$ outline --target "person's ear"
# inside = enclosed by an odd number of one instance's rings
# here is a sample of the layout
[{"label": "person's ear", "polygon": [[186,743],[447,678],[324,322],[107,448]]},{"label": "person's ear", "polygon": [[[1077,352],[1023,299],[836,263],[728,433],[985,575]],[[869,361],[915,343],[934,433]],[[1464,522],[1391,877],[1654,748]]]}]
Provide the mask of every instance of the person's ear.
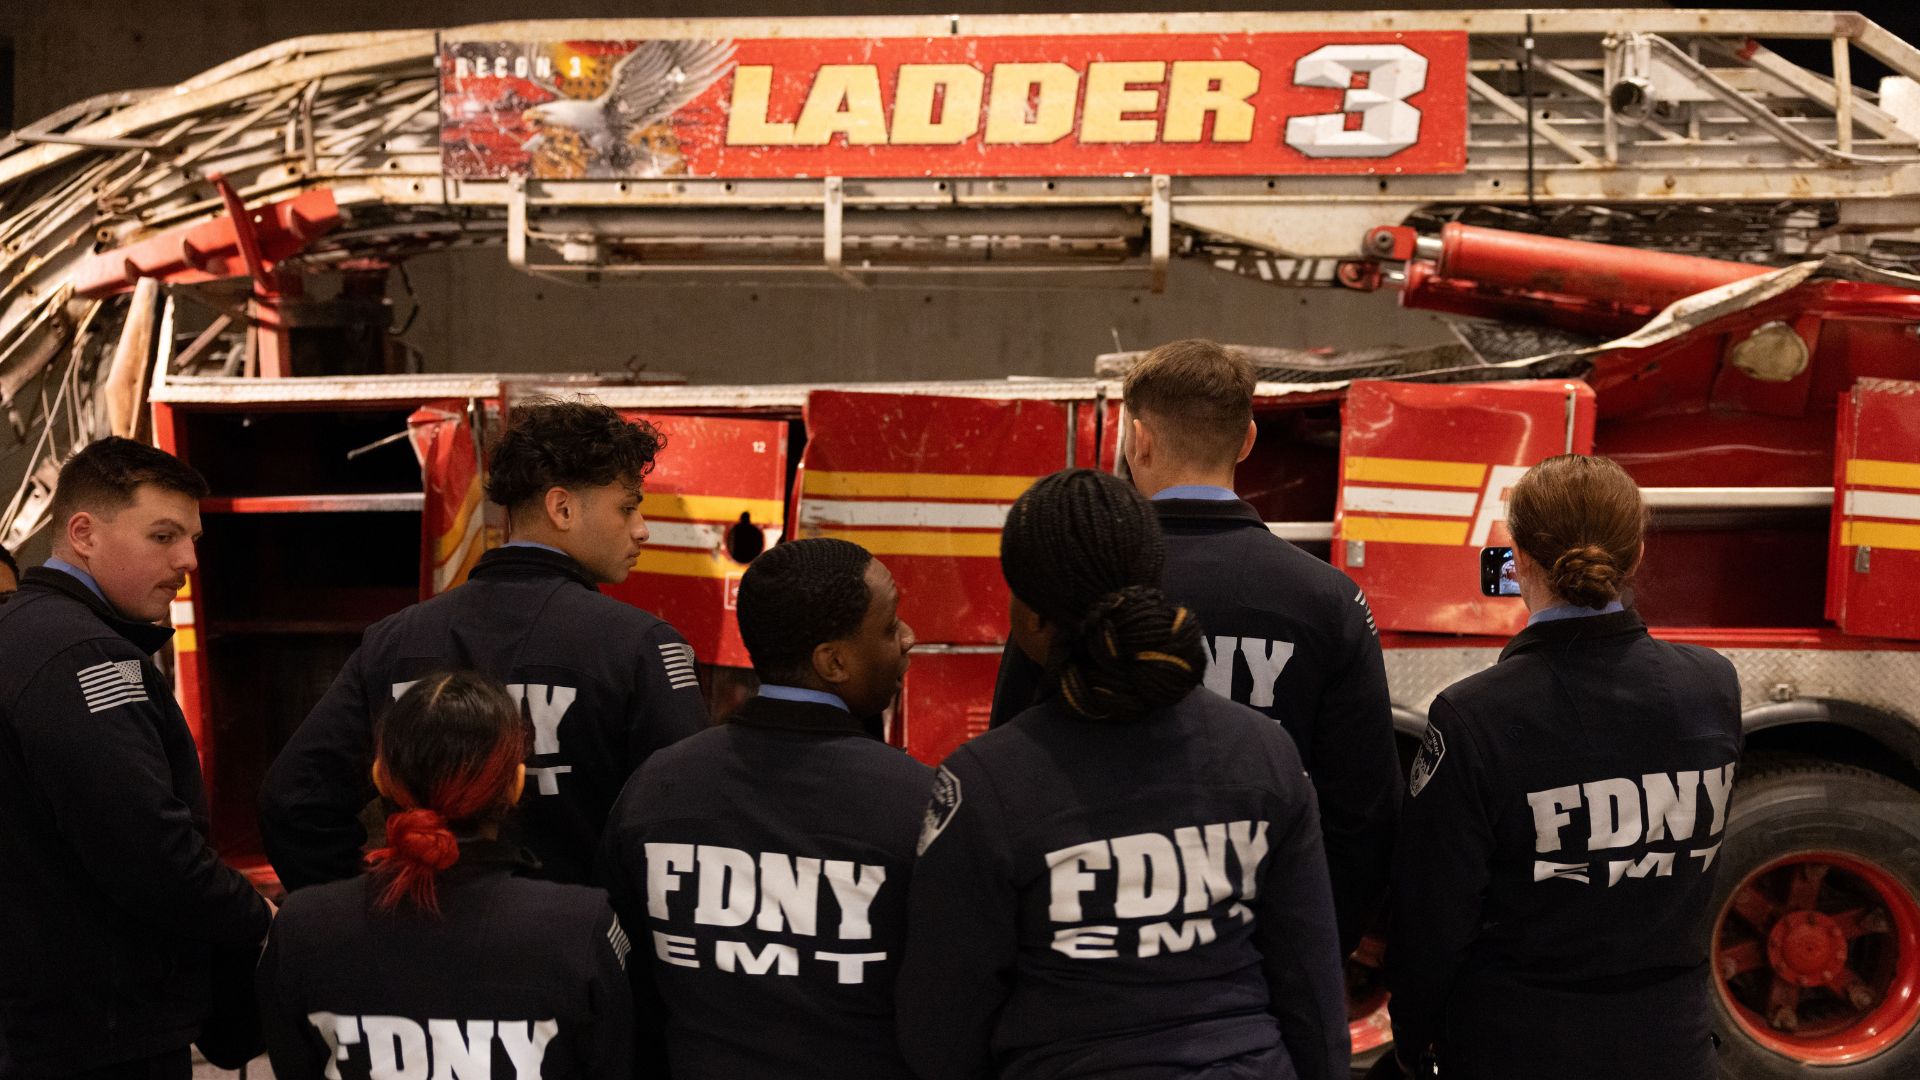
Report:
[{"label": "person's ear", "polygon": [[543,508],[549,523],[556,531],[569,531],[574,523],[574,518],[578,511],[578,502],[570,491],[563,487],[556,486],[548,489],[543,500]]},{"label": "person's ear", "polygon": [[851,681],[852,676],[844,641],[823,642],[815,647],[811,660],[815,675],[831,687],[838,687]]},{"label": "person's ear", "polygon": [[524,764],[518,764],[516,768],[516,773],[507,793],[506,802],[509,805],[517,804],[525,788],[526,768]]},{"label": "person's ear", "polygon": [[65,535],[66,545],[72,552],[83,560],[88,559],[97,551],[99,540],[98,533],[101,522],[90,511],[78,511],[71,516],[66,525]]},{"label": "person's ear", "polygon": [[1248,423],[1247,430],[1235,461],[1236,465],[1245,461],[1250,454],[1257,437],[1257,425],[1251,418]]},{"label": "person's ear", "polygon": [[383,798],[392,799],[391,790],[391,784],[383,761],[376,757],[371,769],[372,780],[377,791]]},{"label": "person's ear", "polygon": [[1136,469],[1144,465],[1149,468],[1152,464],[1153,440],[1152,429],[1137,415],[1131,415],[1129,419],[1127,443],[1123,450],[1130,469]]}]

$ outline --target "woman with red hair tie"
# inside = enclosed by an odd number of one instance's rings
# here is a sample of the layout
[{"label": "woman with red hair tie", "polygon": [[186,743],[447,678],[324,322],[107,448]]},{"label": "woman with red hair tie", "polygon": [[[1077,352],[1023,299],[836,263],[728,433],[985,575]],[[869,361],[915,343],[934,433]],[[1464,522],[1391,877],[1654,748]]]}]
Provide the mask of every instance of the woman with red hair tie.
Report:
[{"label": "woman with red hair tie", "polygon": [[602,890],[519,877],[529,860],[499,839],[500,824],[524,787],[528,732],[519,707],[496,682],[469,672],[432,676],[410,686],[379,723],[372,771],[376,786],[388,804],[387,846],[368,856],[371,872],[359,878],[300,890],[283,906],[258,970],[258,985],[273,1073],[280,1080],[491,1075],[526,1080],[627,1075],[632,1055],[632,1000],[624,969],[630,945]]}]

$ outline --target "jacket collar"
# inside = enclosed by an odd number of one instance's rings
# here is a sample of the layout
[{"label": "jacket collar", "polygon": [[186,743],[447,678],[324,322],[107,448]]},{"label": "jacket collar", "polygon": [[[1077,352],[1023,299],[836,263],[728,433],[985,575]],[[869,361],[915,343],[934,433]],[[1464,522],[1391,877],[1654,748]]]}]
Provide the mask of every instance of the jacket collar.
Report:
[{"label": "jacket collar", "polygon": [[566,577],[597,591],[599,583],[575,560],[566,554],[533,546],[513,546],[493,549],[483,554],[470,574],[471,578]]},{"label": "jacket collar", "polygon": [[19,595],[15,597],[15,604],[30,598],[33,593],[40,592],[56,595],[80,604],[117,634],[131,643],[145,655],[151,656],[171,640],[174,633],[173,628],[125,618],[78,579],[64,572],[44,567],[31,567],[23,573]]},{"label": "jacket collar", "polygon": [[1642,635],[1646,634],[1646,626],[1635,610],[1627,609],[1620,612],[1536,623],[1524,629],[1511,640],[1501,653],[1500,660],[1528,651],[1576,642],[1591,642],[1606,639]]},{"label": "jacket collar", "polygon": [[761,729],[824,735],[849,735],[875,737],[870,723],[833,706],[819,703],[784,700],[754,696],[741,705],[728,722]]},{"label": "jacket collar", "polygon": [[1265,522],[1257,510],[1244,500],[1171,499],[1158,499],[1150,502],[1162,524],[1169,527],[1183,527],[1219,530],[1240,527],[1255,527],[1265,530]]}]

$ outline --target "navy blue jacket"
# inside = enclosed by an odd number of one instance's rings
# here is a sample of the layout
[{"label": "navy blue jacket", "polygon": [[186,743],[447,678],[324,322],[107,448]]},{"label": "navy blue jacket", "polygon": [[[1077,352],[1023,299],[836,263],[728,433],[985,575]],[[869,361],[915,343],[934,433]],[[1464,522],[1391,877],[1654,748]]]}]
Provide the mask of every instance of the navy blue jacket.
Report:
[{"label": "navy blue jacket", "polygon": [[509,836],[532,850],[550,880],[591,882],[602,825],[627,776],[654,751],[704,727],[708,714],[695,676],[693,651],[672,627],[654,616],[605,595],[572,558],[537,548],[509,546],[482,556],[467,583],[378,622],[267,772],[261,798],[261,824],[267,855],[289,890],[358,874],[367,837],[358,814],[375,796],[370,780],[375,718],[416,679],[453,669],[472,670],[498,679],[523,701],[535,735],[526,788]]},{"label": "navy blue jacket", "polygon": [[26,570],[20,590],[0,610],[0,1070],[8,1078],[65,1074],[178,1050],[193,1042],[212,1005],[210,971],[214,949],[255,949],[267,930],[269,911],[245,877],[223,864],[213,849],[197,750],[167,680],[150,659],[172,636],[171,629],[125,619],[70,574],[42,567]]},{"label": "navy blue jacket", "polygon": [[1436,1046],[1443,1072],[1491,1080],[1537,1076],[1693,1080],[1712,1074],[1706,972],[1711,896],[1742,738],[1737,680],[1731,663],[1707,648],[1656,641],[1631,611],[1534,624],[1512,639],[1496,665],[1445,690],[1432,706],[1428,733],[1411,775],[1398,850],[1388,963],[1395,1039],[1405,1048]]},{"label": "navy blue jacket", "polygon": [[925,1080],[1045,1080],[1081,1077],[1345,1080],[1349,1053],[1343,975],[1313,793],[1291,738],[1267,717],[1198,687],[1177,704],[1125,725],[1081,720],[1050,700],[955,750],[937,775],[910,895],[910,930],[900,992],[900,1027],[909,1062]]},{"label": "navy blue jacket", "polygon": [[632,1074],[633,1007],[625,972],[630,945],[602,890],[521,878],[530,864],[508,845],[493,840],[462,843],[460,861],[437,876],[438,916],[405,906],[387,912],[374,908],[380,880],[371,876],[310,888],[287,898],[255,977],[276,1080],[368,1080],[372,1077],[483,1077],[522,1080],[624,1080]]},{"label": "navy blue jacket", "polygon": [[762,1076],[796,1080],[911,1080],[894,1036],[894,989],[905,933],[907,889],[932,770],[871,736],[857,720],[832,705],[754,697],[727,722],[659,752],[629,782],[607,826],[607,880],[625,921],[639,930],[666,1015],[666,1043],[675,1080],[721,1080]]},{"label": "navy blue jacket", "polygon": [[[1167,564],[1163,588],[1170,599],[1193,610],[1203,626],[1211,658],[1206,686],[1281,723],[1293,737],[1316,791],[1344,955],[1352,952],[1375,918],[1387,890],[1395,822],[1403,781],[1392,726],[1390,698],[1377,631],[1362,590],[1341,571],[1271,534],[1253,506],[1241,501],[1165,499],[1152,502],[1166,538]],[[995,695],[992,721],[1002,723],[1034,703],[1043,692],[1041,669],[1009,644]]]}]

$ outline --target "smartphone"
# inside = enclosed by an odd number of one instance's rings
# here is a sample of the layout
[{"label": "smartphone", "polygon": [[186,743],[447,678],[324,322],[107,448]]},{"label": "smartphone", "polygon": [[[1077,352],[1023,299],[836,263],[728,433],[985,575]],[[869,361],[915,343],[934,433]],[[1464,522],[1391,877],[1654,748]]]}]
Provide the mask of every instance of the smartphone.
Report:
[{"label": "smartphone", "polygon": [[1482,549],[1480,562],[1481,574],[1481,592],[1487,596],[1519,596],[1521,592],[1515,571],[1514,552],[1512,547],[1490,547]]}]

